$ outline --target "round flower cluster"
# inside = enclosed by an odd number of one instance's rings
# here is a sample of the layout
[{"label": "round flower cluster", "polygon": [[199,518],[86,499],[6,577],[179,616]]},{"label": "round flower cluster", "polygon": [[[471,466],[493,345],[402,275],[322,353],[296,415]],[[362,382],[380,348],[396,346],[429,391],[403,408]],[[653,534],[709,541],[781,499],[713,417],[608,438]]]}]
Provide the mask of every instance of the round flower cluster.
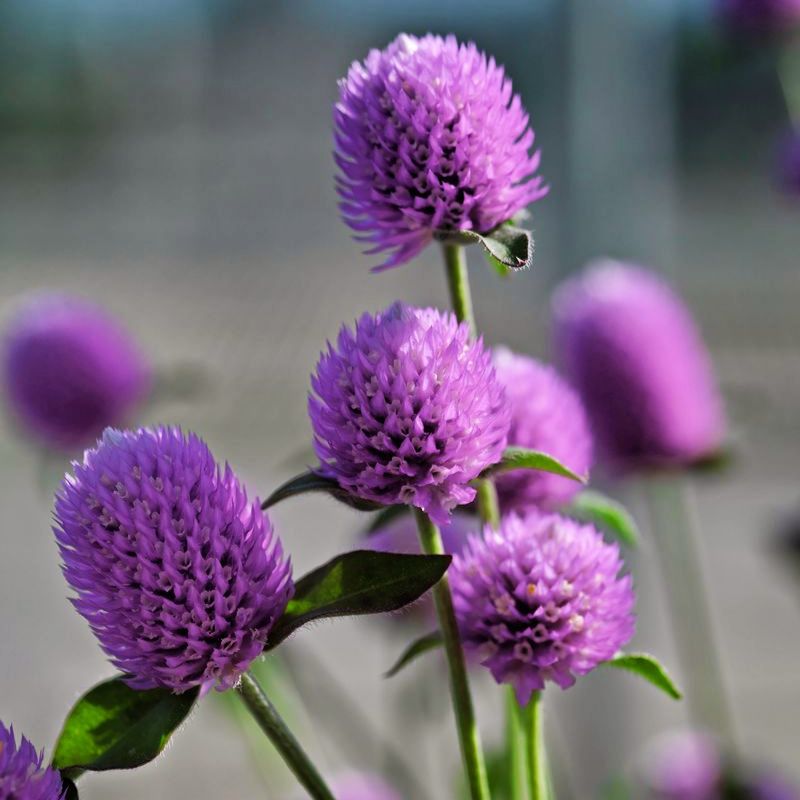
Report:
[{"label": "round flower cluster", "polygon": [[343,217],[360,239],[373,245],[367,253],[388,253],[379,270],[408,262],[430,242],[435,231],[490,231],[548,192],[540,177],[534,176],[540,161],[539,151],[531,153],[534,137],[527,115],[504,70],[472,44],[459,44],[455,38],[430,35],[419,38],[402,33],[382,51],[372,50],[363,63],[355,62],[339,85],[340,98],[334,110],[336,159],[341,172],[338,181]]},{"label": "round flower cluster", "polygon": [[309,399],[309,412],[314,432],[314,446],[321,463],[319,473],[336,479],[353,496],[384,505],[407,504],[423,509],[437,522],[446,522],[453,507],[473,501],[476,491],[468,484],[487,467],[499,461],[506,443],[510,414],[503,387],[496,378],[491,356],[480,341],[471,341],[468,325],[458,323],[452,314],[396,303],[382,313],[363,315],[353,330],[343,327],[336,342],[319,360]]},{"label": "round flower cluster", "polygon": [[37,753],[31,742],[24,737],[20,737],[19,747],[16,742],[13,727],[8,728],[0,721],[0,800],[62,800],[65,792],[58,771],[43,765],[43,753]]},{"label": "round flower cluster", "polygon": [[249,504],[245,491],[228,465],[221,470],[203,440],[167,427],[133,432],[106,431],[95,449],[87,450],[82,463],[74,463],[74,476],[67,475],[56,498],[56,534],[64,563],[64,574],[77,595],[72,604],[87,620],[103,648],[134,689],[162,686],[180,692],[195,686],[229,688],[262,651],[271,628],[293,594],[290,562],[283,558],[281,545],[258,503]]},{"label": "round flower cluster", "polygon": [[[585,411],[578,395],[552,367],[525,356],[515,354],[504,348],[497,348],[493,356],[498,379],[505,387],[512,414],[508,444],[542,451],[554,457],[578,474],[588,474],[592,458],[592,440]],[[503,512],[515,510],[523,511],[529,504],[551,509],[569,501],[580,488],[577,482],[549,473],[532,470],[516,470],[498,475],[496,485]]]},{"label": "round flower cluster", "polygon": [[725,430],[725,419],[710,360],[698,328],[680,297],[655,274],[621,263],[606,261],[592,265],[583,275],[568,281],[554,294],[553,306],[555,344],[567,375],[585,404],[601,454],[616,466],[629,468],[666,465],[686,465],[711,454],[721,446]]},{"label": "round flower cluster", "polygon": [[89,443],[107,426],[121,423],[144,398],[151,384],[151,370],[135,344],[117,322],[102,310],[81,299],[59,295],[43,295],[35,297],[21,307],[9,324],[5,342],[4,381],[9,404],[14,415],[29,433],[47,446],[66,450]]},{"label": "round flower cluster", "polygon": [[620,576],[622,565],[617,544],[607,544],[593,527],[561,516],[532,509],[522,516],[513,513],[504,517],[499,530],[485,529],[483,537],[471,536],[467,549],[455,558],[449,572],[456,614],[465,647],[477,655],[499,683],[512,683],[520,704],[526,705],[533,691],[542,690],[549,679],[564,689],[614,654],[632,638],[634,627],[632,577]]}]

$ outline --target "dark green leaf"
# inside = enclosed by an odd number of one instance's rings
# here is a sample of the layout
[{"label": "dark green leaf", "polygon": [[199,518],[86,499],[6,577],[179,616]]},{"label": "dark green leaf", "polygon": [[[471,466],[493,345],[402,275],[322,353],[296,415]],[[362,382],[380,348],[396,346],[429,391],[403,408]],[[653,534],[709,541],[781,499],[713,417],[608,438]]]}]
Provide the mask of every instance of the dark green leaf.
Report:
[{"label": "dark green leaf", "polygon": [[639,541],[639,534],[637,526],[632,516],[622,504],[598,492],[590,490],[586,490],[579,493],[573,500],[566,510],[569,515],[584,521],[591,522],[623,544],[632,548],[637,546]]},{"label": "dark green leaf", "polygon": [[393,665],[384,675],[385,678],[390,678],[394,676],[419,656],[431,650],[442,646],[443,642],[441,632],[437,630],[423,636],[414,641],[405,649],[401,655]]},{"label": "dark green leaf", "polygon": [[437,231],[435,235],[437,240],[449,243],[468,245],[477,243],[481,244],[490,257],[511,270],[517,270],[530,267],[533,259],[534,245],[531,232],[507,223],[499,226],[487,234],[480,234],[474,231]]},{"label": "dark green leaf", "polygon": [[374,533],[382,529],[398,518],[409,514],[411,510],[409,506],[405,505],[388,506],[379,511],[370,522],[366,529],[367,535]]},{"label": "dark green leaf", "polygon": [[429,589],[445,574],[452,557],[443,555],[409,555],[360,550],[338,556],[300,579],[295,585],[295,594],[270,634],[267,649],[272,649],[301,626],[318,619],[395,611],[416,600]]},{"label": "dark green leaf", "polygon": [[575,473],[552,456],[542,452],[519,447],[507,447],[500,462],[487,468],[481,475],[482,478],[517,469],[533,469],[553,473],[583,483],[587,483],[587,477]]},{"label": "dark green leaf", "polygon": [[281,501],[297,495],[312,492],[325,492],[335,499],[355,509],[367,511],[374,511],[383,507],[379,504],[358,498],[352,495],[342,488],[335,479],[326,477],[318,474],[313,471],[307,471],[289,480],[276,489],[267,499],[262,502],[262,509],[266,510]]},{"label": "dark green leaf", "polygon": [[504,264],[493,256],[490,251],[484,248],[483,254],[487,262],[493,269],[500,278],[507,279],[513,274],[514,270]]},{"label": "dark green leaf", "polygon": [[73,781],[68,777],[63,772],[61,776],[62,782],[62,789],[65,790],[64,800],[79,800],[78,790]]},{"label": "dark green leaf", "polygon": [[163,750],[172,734],[188,715],[198,696],[198,688],[177,695],[165,689],[138,691],[130,688],[118,677],[99,684],[78,700],[69,713],[56,745],[52,765],[62,770],[84,770],[97,771],[134,768],[150,762]]},{"label": "dark green leaf", "polygon": [[618,653],[614,658],[604,664],[629,671],[638,675],[648,681],[674,699],[681,699],[682,694],[664,668],[654,656],[644,653]]}]

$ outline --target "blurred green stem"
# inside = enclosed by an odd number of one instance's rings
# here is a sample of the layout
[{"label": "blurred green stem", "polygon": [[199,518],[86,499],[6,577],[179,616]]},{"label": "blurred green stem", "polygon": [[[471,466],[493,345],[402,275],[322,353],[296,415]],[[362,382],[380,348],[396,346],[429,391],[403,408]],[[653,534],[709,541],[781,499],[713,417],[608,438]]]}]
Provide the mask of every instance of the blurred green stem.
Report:
[{"label": "blurred green stem", "polygon": [[245,671],[236,689],[253,716],[300,783],[314,800],[335,800],[332,793],[263,690],[251,673]]},{"label": "blurred green stem", "polygon": [[518,703],[512,686],[506,689],[506,740],[505,745],[509,771],[510,800],[528,800],[528,778],[525,742],[526,738],[523,723],[523,712]]},{"label": "blurred green stem", "polygon": [[[490,796],[486,768],[467,675],[465,659],[458,630],[448,578],[446,574],[433,588],[434,600],[445,647],[449,670],[451,694],[462,757],[472,800],[489,800]],[[414,508],[420,541],[423,552],[429,554],[440,554],[444,552],[440,533],[437,527],[423,511]]]},{"label": "blurred green stem", "polygon": [[550,796],[544,737],[542,698],[542,691],[537,691],[532,694],[531,700],[525,710],[527,719],[525,728],[527,736],[527,745],[529,792],[530,800],[549,800]]},{"label": "blurred green stem", "polygon": [[684,677],[690,715],[694,724],[711,731],[730,747],[734,746],[734,731],[724,687],[721,664],[716,646],[693,518],[688,505],[688,488],[686,476],[678,473],[659,473],[645,478],[645,487],[655,542],[659,553],[659,562],[669,604],[671,621]]}]

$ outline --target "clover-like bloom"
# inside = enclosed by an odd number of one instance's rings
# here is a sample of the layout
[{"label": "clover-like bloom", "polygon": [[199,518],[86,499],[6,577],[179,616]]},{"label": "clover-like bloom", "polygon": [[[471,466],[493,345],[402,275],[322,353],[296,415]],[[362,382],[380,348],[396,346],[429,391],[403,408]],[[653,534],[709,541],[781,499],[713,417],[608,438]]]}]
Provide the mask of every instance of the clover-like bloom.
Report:
[{"label": "clover-like bloom", "polygon": [[383,50],[371,50],[364,62],[354,62],[339,84],[340,98],[334,110],[336,158],[341,173],[337,180],[344,220],[357,234],[356,238],[372,245],[367,254],[386,253],[378,271],[408,262],[432,240],[435,231],[490,231],[548,193],[540,177],[535,175],[541,157],[538,151],[530,152],[535,138],[527,115],[502,67],[471,44],[459,44],[453,35],[444,38],[430,34],[419,38],[402,33]]},{"label": "clover-like bloom", "polygon": [[788,195],[795,197],[800,197],[800,131],[792,129],[783,139],[779,148],[777,170],[777,181],[782,190]]},{"label": "clover-like bloom", "polygon": [[449,572],[455,610],[465,648],[476,654],[498,682],[512,684],[521,705],[527,704],[533,691],[542,690],[549,679],[565,689],[601,663],[608,660],[632,638],[634,628],[632,577],[620,575],[623,568],[617,544],[608,544],[593,526],[531,508],[525,515],[506,514],[498,531],[487,527],[482,536],[471,536],[467,549],[455,558]]},{"label": "clover-like bloom", "polygon": [[707,350],[692,316],[680,297],[659,277],[643,269],[606,260],[591,266],[583,275],[566,282],[553,296],[554,342],[566,374],[585,404],[600,453],[617,468],[688,464],[713,454],[722,444],[726,428],[723,408]]},{"label": "clover-like bloom", "polygon": [[19,308],[6,331],[3,376],[9,405],[14,415],[27,432],[49,447],[68,450],[91,442],[108,426],[122,423],[144,398],[151,384],[151,369],[136,345],[118,322],[96,306],[76,297],[49,294],[36,296]]},{"label": "clover-like bloom", "polygon": [[62,800],[65,792],[58,772],[44,764],[43,753],[37,752],[29,740],[22,736],[17,747],[13,726],[8,728],[0,721],[0,800]]},{"label": "clover-like bloom", "polygon": [[[578,395],[553,367],[522,355],[517,355],[504,348],[497,348],[493,356],[498,378],[505,387],[512,411],[508,444],[546,452],[578,474],[588,474],[592,459],[592,440],[585,411]],[[546,472],[522,469],[500,474],[495,481],[503,511],[524,510],[529,504],[551,509],[569,501],[581,486],[575,481]]]},{"label": "clover-like bloom", "polygon": [[108,429],[95,449],[87,450],[82,463],[73,463],[74,475],[67,475],[56,498],[56,534],[64,564],[65,577],[78,596],[71,601],[87,620],[102,647],[133,688],[166,687],[179,692],[195,686],[229,688],[262,651],[270,631],[293,593],[291,570],[269,520],[257,503],[249,503],[244,488],[228,465],[221,469],[202,440],[173,427],[125,432]]},{"label": "clover-like bloom", "polygon": [[734,32],[749,35],[777,33],[785,29],[789,29],[800,24],[800,0],[717,0],[717,11],[722,22]]},{"label": "clover-like bloom", "polygon": [[469,485],[486,467],[499,461],[506,443],[510,416],[504,390],[496,378],[490,353],[480,341],[471,341],[468,325],[458,323],[453,314],[396,303],[377,315],[364,314],[352,330],[343,326],[336,344],[320,357],[309,398],[309,412],[315,436],[314,446],[321,463],[319,473],[333,478],[352,496],[384,505],[409,504],[426,511],[436,522],[446,522],[453,507],[473,501],[476,490]]}]

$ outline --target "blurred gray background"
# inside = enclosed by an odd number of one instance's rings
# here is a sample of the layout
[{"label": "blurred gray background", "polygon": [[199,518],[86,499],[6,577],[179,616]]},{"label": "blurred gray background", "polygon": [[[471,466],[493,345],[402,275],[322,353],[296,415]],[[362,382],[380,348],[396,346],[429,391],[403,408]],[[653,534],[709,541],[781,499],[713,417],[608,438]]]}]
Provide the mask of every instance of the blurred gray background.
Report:
[{"label": "blurred gray background", "polygon": [[[0,291],[4,319],[18,296],[45,286],[84,293],[120,315],[160,367],[196,361],[207,369],[208,385],[199,396],[150,408],[142,421],[179,423],[195,430],[262,496],[310,459],[305,396],[317,354],[341,323],[400,298],[416,303],[447,305],[442,271],[434,248],[402,268],[375,277],[337,215],[330,126],[337,78],[372,46],[383,46],[398,32],[452,32],[475,41],[505,64],[531,115],[552,194],[533,209],[537,253],[535,269],[502,283],[470,252],[479,323],[489,339],[540,356],[547,355],[548,297],[554,283],[592,257],[608,254],[655,266],[669,275],[688,298],[709,340],[742,449],[733,471],[694,486],[710,592],[744,752],[784,767],[800,781],[798,589],[771,549],[772,532],[800,504],[800,273],[800,204],[781,196],[772,185],[772,151],[786,116],[768,50],[727,44],[702,2],[587,0],[373,3],[366,0],[269,2],[238,0],[6,0],[0,7]],[[64,466],[33,450],[4,419],[0,437],[0,717],[49,749],[68,707],[87,686],[111,673],[86,626],[67,603],[50,526],[51,492]],[[411,634],[403,619],[331,623],[297,635],[286,651],[304,665],[306,713],[290,685],[281,700],[327,773],[384,767],[387,751],[379,736],[352,736],[353,717],[324,696],[331,675],[431,786],[430,800],[442,799],[459,762],[436,656],[388,684],[380,677]],[[86,800],[281,798],[292,783],[259,742],[244,739],[224,703],[213,697],[202,705],[159,762],[130,774],[89,776],[82,780]],[[607,774],[631,766],[643,741],[684,721],[684,709],[629,677],[594,673],[569,692],[547,691],[553,748],[569,760],[568,794],[575,798],[593,798]],[[299,573],[354,543],[363,519],[316,497],[284,504],[273,515]],[[644,524],[645,544],[632,562],[640,597],[639,648],[656,650],[680,677],[638,488],[618,487]],[[500,736],[502,699],[487,676],[479,676],[479,712],[491,743]],[[424,731],[409,718],[422,693],[431,718]]]}]

